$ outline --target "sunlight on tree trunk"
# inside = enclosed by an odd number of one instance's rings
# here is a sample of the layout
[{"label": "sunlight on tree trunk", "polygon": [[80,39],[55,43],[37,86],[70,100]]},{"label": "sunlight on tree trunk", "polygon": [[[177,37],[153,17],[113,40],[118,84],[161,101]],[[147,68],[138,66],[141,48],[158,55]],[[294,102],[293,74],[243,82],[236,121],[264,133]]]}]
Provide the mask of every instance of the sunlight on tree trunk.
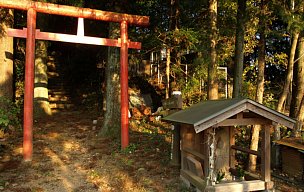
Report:
[{"label": "sunlight on tree trunk", "polygon": [[167,99],[169,98],[170,86],[170,71],[171,55],[171,49],[168,47],[166,50],[166,93],[165,98]]},{"label": "sunlight on tree trunk", "polygon": [[11,27],[12,27],[14,19],[13,12],[13,10],[9,9],[0,9],[0,62],[0,96],[3,96],[11,100],[13,99],[13,46],[13,37],[8,37],[6,33],[6,30]]},{"label": "sunlight on tree trunk", "polygon": [[[303,79],[304,73],[304,31],[302,31],[299,38],[298,47],[298,61],[295,63],[293,72],[293,80],[292,95],[292,99],[290,108],[290,112],[289,116],[295,118],[297,118],[300,110],[301,104],[302,99],[304,94],[304,77]],[[292,134],[294,136],[299,136],[300,132],[299,127],[298,125],[297,128],[293,129]]]},{"label": "sunlight on tree trunk", "polygon": [[[120,130],[120,121],[121,123],[120,112],[120,53],[119,48],[115,47],[108,47],[108,57],[106,65],[106,92],[105,99],[106,107],[105,105],[106,110],[104,114],[104,118],[103,125],[100,131],[100,134],[103,135],[115,137],[119,138]],[[110,23],[109,30],[110,38],[116,38],[120,35],[119,25],[115,23]]]},{"label": "sunlight on tree trunk", "polygon": [[301,136],[301,131],[304,125],[304,97],[303,95],[299,110],[296,116],[297,122],[293,130],[293,136],[296,137],[301,137],[302,135]]},{"label": "sunlight on tree trunk", "polygon": [[218,39],[217,19],[217,8],[218,4],[217,0],[210,0],[209,10],[210,18],[210,24],[211,28],[210,37],[210,62],[208,66],[208,98],[209,100],[213,100],[218,99],[218,83],[217,66],[218,68],[217,59],[217,54],[216,47]]},{"label": "sunlight on tree trunk", "polygon": [[37,117],[45,115],[50,115],[52,114],[48,99],[48,84],[47,63],[47,59],[48,55],[47,50],[47,42],[45,41],[37,41],[36,45],[35,62],[35,77],[34,84],[35,82],[34,91],[34,112]]},{"label": "sunlight on tree trunk", "polygon": [[293,73],[294,61],[296,50],[299,34],[299,32],[294,32],[292,37],[292,41],[291,46],[289,58],[287,69],[287,73],[286,77],[285,82],[282,93],[278,101],[277,110],[277,111],[285,113],[284,112],[284,111],[286,104],[286,99],[290,90],[291,87],[290,87],[292,80]]},{"label": "sunlight on tree trunk", "polygon": [[[48,76],[47,71],[48,71],[47,67],[48,55],[48,43],[47,41],[43,41],[39,40],[41,41],[36,41],[35,59],[35,63],[34,96],[34,114],[37,118],[38,117],[46,115],[51,115],[51,109],[49,104],[48,95]],[[49,18],[48,15],[38,13],[37,21],[37,29],[40,29],[41,31],[46,30],[49,26],[48,22]]]}]

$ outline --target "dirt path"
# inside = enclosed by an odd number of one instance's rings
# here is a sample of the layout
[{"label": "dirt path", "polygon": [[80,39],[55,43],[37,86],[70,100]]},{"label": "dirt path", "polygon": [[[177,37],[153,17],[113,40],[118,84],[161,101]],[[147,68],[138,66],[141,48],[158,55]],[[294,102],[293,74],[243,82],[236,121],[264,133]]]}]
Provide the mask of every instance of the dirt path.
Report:
[{"label": "dirt path", "polygon": [[[32,162],[22,162],[22,135],[20,131],[3,141],[0,141],[0,192],[78,192],[82,191],[87,192],[95,192],[100,191],[105,192],[116,191],[131,192],[185,191],[191,191],[182,184],[179,179],[179,172],[178,168],[170,166],[169,162],[170,154],[170,135],[168,129],[161,124],[148,124],[143,121],[130,121],[130,145],[128,149],[124,151],[120,151],[120,143],[116,140],[97,136],[99,129],[93,130],[92,120],[96,118],[94,114],[86,112],[79,112],[64,112],[45,119],[36,121],[34,127],[34,153]],[[302,189],[277,181],[276,184],[277,191],[303,191]]]},{"label": "dirt path", "polygon": [[92,116],[79,112],[70,112],[64,113],[36,122],[34,128],[34,153],[32,162],[25,163],[22,160],[21,148],[22,140],[21,134],[17,139],[11,140],[5,147],[5,153],[0,153],[1,157],[0,162],[0,191],[24,192],[25,191],[41,192],[45,191],[68,192],[84,191],[88,192],[93,191],[175,191],[182,190],[178,178],[178,169],[168,166],[168,162],[166,158],[168,155],[168,149],[162,149],[160,138],[158,143],[152,143],[156,146],[151,147],[151,138],[141,133],[133,132],[130,138],[133,142],[128,150],[123,152],[119,150],[120,147],[118,141],[97,137],[98,130],[92,130]]}]

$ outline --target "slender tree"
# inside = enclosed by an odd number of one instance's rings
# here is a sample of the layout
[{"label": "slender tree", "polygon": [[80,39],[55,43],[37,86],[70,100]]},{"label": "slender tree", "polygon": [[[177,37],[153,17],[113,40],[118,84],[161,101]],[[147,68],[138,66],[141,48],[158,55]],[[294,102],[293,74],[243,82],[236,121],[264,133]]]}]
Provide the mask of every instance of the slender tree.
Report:
[{"label": "slender tree", "polygon": [[236,98],[241,97],[243,80],[243,72],[244,52],[244,38],[245,34],[246,8],[246,0],[238,0],[237,21],[236,33],[235,50],[235,58],[234,60],[235,62],[233,88],[233,97]]},{"label": "slender tree", "polygon": [[[278,100],[277,109],[277,111],[282,112],[284,113],[286,109],[288,95],[292,92],[292,87],[293,71],[294,65],[297,46],[301,25],[298,24],[302,22],[294,18],[297,18],[294,12],[295,12],[295,0],[290,0],[288,8],[284,11],[283,18],[288,18],[290,19],[286,22],[289,23],[289,30],[291,30],[291,44],[289,54],[288,62],[285,80],[284,83],[282,92]],[[280,166],[280,147],[276,145],[275,150],[275,166],[278,167]],[[280,140],[281,138],[281,131],[279,126],[275,124],[274,131],[274,140]],[[283,7],[285,6],[280,6]]]},{"label": "slender tree", "polygon": [[179,38],[175,37],[174,33],[178,32],[180,27],[180,4],[179,0],[170,0],[169,11],[169,34],[173,34],[169,36],[166,49],[166,87],[165,98],[169,98],[172,87],[170,85],[170,81],[171,73],[170,75],[171,69],[171,64],[175,64],[180,65],[180,53],[177,45],[179,44]]},{"label": "slender tree", "polygon": [[209,6],[210,26],[210,62],[208,66],[208,99],[212,100],[217,99],[218,99],[218,80],[217,69],[218,65],[217,60],[217,53],[216,49],[218,38],[217,18],[218,6],[218,1],[216,0],[210,0],[209,2]]},{"label": "slender tree", "polygon": [[[292,97],[289,116],[295,118],[299,116],[297,115],[300,111],[301,103],[304,93],[304,77],[303,79],[304,73],[304,32],[301,32],[299,39],[298,46],[298,57],[297,61],[294,66],[293,75]],[[299,136],[301,126],[300,128],[298,125],[297,129],[293,129],[293,135],[295,136]]]},{"label": "slender tree", "polygon": [[294,61],[296,50],[298,40],[299,36],[299,32],[298,31],[294,31],[292,37],[291,46],[289,56],[288,64],[287,68],[287,72],[283,89],[282,93],[280,96],[279,101],[278,99],[277,111],[281,112],[285,112],[284,111],[286,105],[287,97],[291,89],[292,76],[293,76]]},{"label": "slender tree", "polygon": [[170,86],[170,74],[171,58],[171,48],[169,45],[166,49],[166,83],[165,98],[167,99],[169,98]]},{"label": "slender tree", "polygon": [[[260,103],[263,103],[264,87],[265,79],[265,75],[264,70],[265,72],[265,67],[266,41],[266,37],[265,33],[266,27],[266,0],[261,0],[261,12],[259,20],[259,33],[258,54],[258,77],[257,81],[256,98],[255,100]],[[257,151],[258,147],[259,137],[259,133],[261,129],[261,125],[256,125],[252,127],[252,134],[251,138],[250,149],[253,150]],[[251,171],[255,171],[256,169],[256,162],[257,156],[253,155],[249,155],[249,170]]]}]

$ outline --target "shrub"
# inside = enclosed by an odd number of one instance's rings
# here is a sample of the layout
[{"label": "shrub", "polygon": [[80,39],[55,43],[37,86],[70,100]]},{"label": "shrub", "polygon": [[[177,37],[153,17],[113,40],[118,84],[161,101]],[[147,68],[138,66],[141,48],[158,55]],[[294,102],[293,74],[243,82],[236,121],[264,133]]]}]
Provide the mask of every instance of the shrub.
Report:
[{"label": "shrub", "polygon": [[0,96],[0,131],[6,132],[7,131],[12,127],[20,127],[20,109],[15,103],[4,97]]}]

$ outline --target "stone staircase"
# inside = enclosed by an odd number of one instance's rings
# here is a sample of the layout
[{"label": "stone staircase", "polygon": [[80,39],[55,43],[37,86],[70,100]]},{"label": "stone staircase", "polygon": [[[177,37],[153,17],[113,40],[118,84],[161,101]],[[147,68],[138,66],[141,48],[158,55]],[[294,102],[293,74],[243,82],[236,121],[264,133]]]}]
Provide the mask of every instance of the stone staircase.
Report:
[{"label": "stone staircase", "polygon": [[49,100],[49,104],[52,111],[53,112],[57,112],[65,110],[69,110],[73,108],[75,106],[74,105],[71,98],[71,90],[63,76],[55,63],[55,59],[53,57],[49,57],[48,68],[48,82]]}]

